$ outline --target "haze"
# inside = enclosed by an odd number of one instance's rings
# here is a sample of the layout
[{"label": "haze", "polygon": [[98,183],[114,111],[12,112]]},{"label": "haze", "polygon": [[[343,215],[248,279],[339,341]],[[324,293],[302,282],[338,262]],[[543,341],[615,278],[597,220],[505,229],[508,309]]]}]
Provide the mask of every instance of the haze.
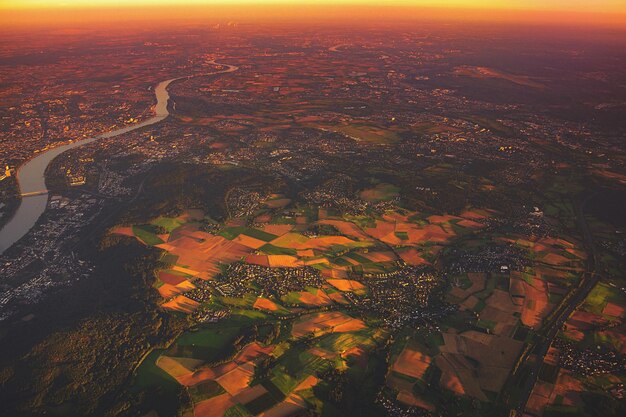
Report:
[{"label": "haze", "polygon": [[626,26],[626,3],[620,0],[515,0],[511,1],[497,0],[400,0],[385,2],[369,0],[321,0],[316,2],[287,0],[186,0],[179,2],[172,0],[134,0],[130,1],[110,0],[7,0],[0,2],[0,21],[4,26],[27,25],[71,25],[135,20],[168,21],[180,20],[195,21],[212,17],[249,20],[270,19],[292,20],[297,19],[337,20],[346,19],[356,21],[365,19],[410,20],[422,19],[505,22],[544,23],[552,25],[572,24],[586,26]]}]

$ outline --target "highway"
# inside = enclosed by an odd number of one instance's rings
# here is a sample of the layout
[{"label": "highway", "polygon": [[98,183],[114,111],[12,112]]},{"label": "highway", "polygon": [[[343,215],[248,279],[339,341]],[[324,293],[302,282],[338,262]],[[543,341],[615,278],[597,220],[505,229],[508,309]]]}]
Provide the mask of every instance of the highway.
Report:
[{"label": "highway", "polygon": [[[585,272],[576,286],[570,290],[561,302],[545,320],[544,324],[535,337],[525,348],[517,364],[508,379],[499,398],[500,404],[496,404],[496,410],[508,407],[510,416],[522,416],[535,384],[545,357],[552,343],[569,317],[584,300],[599,280],[599,276],[596,272],[596,252],[592,234],[584,216],[584,208],[592,196],[588,196],[582,203],[576,206],[576,215],[578,224],[584,238],[584,245],[588,255]],[[511,395],[514,391],[516,395]]]}]

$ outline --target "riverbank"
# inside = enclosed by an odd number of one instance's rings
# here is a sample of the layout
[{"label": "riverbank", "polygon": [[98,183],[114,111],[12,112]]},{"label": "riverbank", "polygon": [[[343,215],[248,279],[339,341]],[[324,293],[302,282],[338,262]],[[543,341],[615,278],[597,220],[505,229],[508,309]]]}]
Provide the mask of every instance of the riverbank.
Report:
[{"label": "riverbank", "polygon": [[[45,175],[46,168],[56,157],[69,150],[103,139],[113,138],[135,130],[161,122],[169,116],[168,106],[170,97],[167,89],[173,82],[198,76],[206,76],[234,72],[239,68],[232,65],[226,65],[226,69],[204,74],[172,78],[161,82],[155,87],[156,104],[154,108],[154,116],[142,122],[104,133],[94,137],[61,145],[41,153],[20,166],[17,171],[17,180],[20,193],[22,197],[21,202],[11,218],[0,230],[0,255],[24,236],[36,223],[46,209],[48,198]],[[223,65],[212,60],[213,65]]]}]

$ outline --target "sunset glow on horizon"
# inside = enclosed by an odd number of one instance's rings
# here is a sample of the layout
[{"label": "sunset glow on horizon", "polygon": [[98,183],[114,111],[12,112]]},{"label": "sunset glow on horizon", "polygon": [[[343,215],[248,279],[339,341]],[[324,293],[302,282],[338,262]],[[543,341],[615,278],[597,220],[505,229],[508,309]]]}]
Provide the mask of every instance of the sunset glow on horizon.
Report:
[{"label": "sunset glow on horizon", "polygon": [[307,20],[325,21],[330,20],[343,20],[353,22],[377,20],[398,21],[427,20],[481,22],[514,22],[556,25],[599,26],[626,28],[626,3],[622,0],[392,0],[386,2],[367,0],[183,0],[0,0],[0,23],[6,26],[69,25],[103,24],[109,22],[133,21],[152,22],[202,22],[208,19],[225,19],[241,21],[278,20],[298,21]]},{"label": "sunset glow on horizon", "polygon": [[404,6],[446,8],[497,9],[536,10],[541,12],[545,10],[603,13],[626,13],[626,2],[619,0],[477,0],[393,0],[384,2],[373,0],[320,0],[316,1],[282,0],[134,0],[127,1],[118,0],[5,0],[0,2],[0,9],[34,9],[75,8],[134,7],[169,6],[207,6],[278,5],[307,6],[313,5],[326,6],[374,6],[383,7]]}]

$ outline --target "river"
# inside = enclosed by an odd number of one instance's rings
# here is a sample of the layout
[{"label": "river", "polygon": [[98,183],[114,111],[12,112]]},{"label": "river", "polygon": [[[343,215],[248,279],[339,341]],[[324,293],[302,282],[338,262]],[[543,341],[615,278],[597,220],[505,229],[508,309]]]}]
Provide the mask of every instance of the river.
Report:
[{"label": "river", "polygon": [[[11,219],[0,231],[0,255],[29,232],[46,209],[48,200],[48,192],[46,188],[45,175],[46,168],[54,158],[67,151],[93,142],[98,140],[111,138],[160,122],[169,116],[168,106],[170,97],[167,88],[172,82],[183,79],[188,79],[195,76],[186,76],[169,79],[161,82],[154,89],[157,102],[154,108],[154,116],[142,122],[104,133],[94,137],[73,142],[50,149],[37,155],[19,167],[16,174],[19,190],[22,196],[19,207]],[[205,76],[233,72],[239,68],[231,65],[220,64],[212,61],[211,64],[227,66],[227,69],[198,75]]]}]

